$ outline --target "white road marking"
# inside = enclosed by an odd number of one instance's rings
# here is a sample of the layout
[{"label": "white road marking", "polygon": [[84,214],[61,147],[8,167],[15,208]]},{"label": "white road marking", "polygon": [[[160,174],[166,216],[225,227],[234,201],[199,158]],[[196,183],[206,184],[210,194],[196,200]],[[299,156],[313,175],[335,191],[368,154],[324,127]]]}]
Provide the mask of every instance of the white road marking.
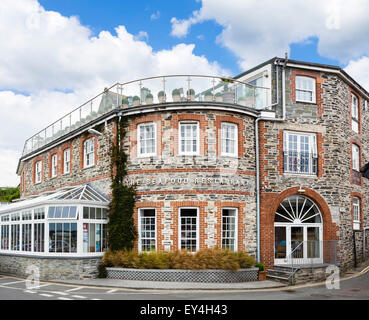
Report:
[{"label": "white road marking", "polygon": [[64,295],[68,295],[68,293],[57,291],[51,291],[51,293],[63,295],[66,296]]},{"label": "white road marking", "polygon": [[54,295],[43,293],[39,294],[42,296],[49,297],[53,297]]},{"label": "white road marking", "polygon": [[83,299],[87,299],[87,297],[76,295],[72,295],[73,298]]},{"label": "white road marking", "polygon": [[102,299],[95,298],[93,299],[90,300],[100,300]]},{"label": "white road marking", "polygon": [[0,283],[1,286],[4,286],[12,284],[20,283],[28,281],[29,280],[17,280],[19,281],[15,281],[6,283]]},{"label": "white road marking", "polygon": [[107,291],[107,293],[112,293],[118,291],[117,289],[114,289]]},{"label": "white road marking", "polygon": [[26,293],[33,293],[31,294],[36,293],[38,293],[36,291],[26,290],[23,291]]},{"label": "white road marking", "polygon": [[74,299],[63,297],[58,297],[58,299],[63,300],[72,300]]},{"label": "white road marking", "polygon": [[82,289],[82,287],[76,287],[78,288],[74,288],[66,290],[65,291],[65,292],[69,292],[76,291]]}]

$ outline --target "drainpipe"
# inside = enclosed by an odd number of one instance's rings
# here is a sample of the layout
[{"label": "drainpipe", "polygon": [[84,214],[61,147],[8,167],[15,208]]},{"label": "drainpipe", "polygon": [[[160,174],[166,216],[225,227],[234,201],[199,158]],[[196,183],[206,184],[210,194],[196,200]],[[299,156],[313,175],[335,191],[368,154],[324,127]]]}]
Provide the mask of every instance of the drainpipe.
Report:
[{"label": "drainpipe", "polygon": [[[264,117],[260,117],[255,120],[255,134],[256,156],[256,198],[257,220],[257,261],[260,262],[260,180],[259,149],[258,124],[260,120],[271,121],[277,121],[281,122],[285,121],[286,116],[285,81],[285,71],[287,60],[286,58],[283,64],[282,79],[282,118],[277,119]],[[279,89],[278,85],[279,81],[279,72],[277,74],[277,80],[276,84],[277,90],[277,102],[270,106],[271,107],[275,105],[279,104]],[[279,71],[280,60],[276,60],[275,64],[278,70]]]},{"label": "drainpipe", "polygon": [[365,252],[366,242],[366,230],[369,230],[369,227],[364,227],[363,230],[363,261],[365,261],[366,256]]}]

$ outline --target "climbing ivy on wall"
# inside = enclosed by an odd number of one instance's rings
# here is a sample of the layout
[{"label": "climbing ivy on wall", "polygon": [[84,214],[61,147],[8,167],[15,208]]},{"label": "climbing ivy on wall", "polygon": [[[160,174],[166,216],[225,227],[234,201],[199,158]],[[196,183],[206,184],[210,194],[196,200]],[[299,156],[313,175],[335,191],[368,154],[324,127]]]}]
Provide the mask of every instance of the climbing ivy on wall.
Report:
[{"label": "climbing ivy on wall", "polygon": [[127,166],[128,157],[124,149],[124,141],[126,134],[126,130],[128,121],[126,117],[121,117],[116,121],[117,127],[115,141],[111,147],[111,174],[112,182],[111,186],[112,192],[112,200],[109,206],[109,219],[107,227],[108,231],[108,243],[109,249],[113,251],[126,249],[129,250],[133,249],[134,241],[137,236],[137,231],[134,222],[135,189],[124,185],[124,179],[127,174],[126,166]]}]

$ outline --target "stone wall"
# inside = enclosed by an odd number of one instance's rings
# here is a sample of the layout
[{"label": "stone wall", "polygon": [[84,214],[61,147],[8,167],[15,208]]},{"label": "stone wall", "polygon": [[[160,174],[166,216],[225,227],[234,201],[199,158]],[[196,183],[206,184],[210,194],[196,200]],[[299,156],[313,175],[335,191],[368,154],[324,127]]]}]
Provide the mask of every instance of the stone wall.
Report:
[{"label": "stone wall", "polygon": [[98,274],[98,266],[101,262],[101,258],[83,258],[63,257],[59,258],[51,257],[34,257],[22,255],[8,254],[0,253],[0,273],[5,274],[23,277],[27,277],[31,275],[31,270],[34,270],[34,266],[38,268],[40,276],[40,280],[64,280],[68,279],[73,280],[89,278],[96,278]]},{"label": "stone wall", "polygon": [[[325,73],[293,69],[286,69],[286,91],[287,121],[282,123],[272,122],[265,122],[260,124],[260,160],[262,173],[261,186],[262,205],[261,210],[262,257],[267,264],[273,264],[274,246],[274,234],[272,226],[274,219],[274,214],[273,210],[281,199],[280,195],[289,190],[295,190],[295,195],[300,187],[311,190],[310,195],[314,192],[321,197],[321,204],[317,203],[321,210],[327,208],[321,214],[326,215],[328,223],[323,223],[324,233],[324,240],[332,240],[339,239],[339,244],[342,269],[352,268],[354,259],[353,254],[352,201],[353,194],[358,195],[362,198],[362,226],[368,226],[368,207],[364,204],[368,203],[368,183],[368,179],[361,179],[361,184],[357,185],[352,180],[352,169],[351,148],[353,140],[361,145],[361,166],[369,160],[367,150],[369,145],[368,120],[368,112],[363,111],[364,99],[360,99],[361,118],[362,128],[359,134],[351,130],[350,97],[352,90],[338,75]],[[318,172],[316,176],[292,175],[283,172],[283,130],[317,133],[318,158]],[[294,83],[296,75],[302,75],[315,77],[317,85],[317,104],[296,103]],[[362,250],[357,241],[357,254],[362,256]]]}]

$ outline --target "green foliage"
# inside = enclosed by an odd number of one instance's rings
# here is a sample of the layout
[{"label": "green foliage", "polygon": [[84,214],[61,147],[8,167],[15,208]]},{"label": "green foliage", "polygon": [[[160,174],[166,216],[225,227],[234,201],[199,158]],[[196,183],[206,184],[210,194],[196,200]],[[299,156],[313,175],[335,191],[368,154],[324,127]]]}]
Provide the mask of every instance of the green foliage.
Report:
[{"label": "green foliage", "polygon": [[167,252],[157,251],[137,253],[137,251],[127,250],[114,251],[110,250],[104,253],[103,261],[104,265],[108,267],[138,268],[141,269],[187,269],[191,270],[210,269],[219,269],[235,271],[241,268],[252,268],[255,264],[255,259],[251,256],[244,252],[234,252],[227,249],[211,248],[213,249],[202,249],[194,253],[184,250],[179,250]]},{"label": "green foliage", "polygon": [[180,90],[178,89],[174,89],[172,92],[173,97],[175,95],[180,95]]},{"label": "green foliage", "polygon": [[20,198],[20,191],[19,187],[15,187],[13,188],[0,188],[0,202],[12,202],[12,200],[19,198]]},{"label": "green foliage", "polygon": [[208,91],[205,91],[204,95],[207,96],[212,96],[212,92],[210,90],[206,90]]},{"label": "green foliage", "polygon": [[141,99],[137,96],[134,96],[133,99],[133,101],[138,101]]},{"label": "green foliage", "polygon": [[254,266],[259,268],[259,271],[265,271],[265,265],[263,263],[259,262],[255,264],[256,265]]},{"label": "green foliage", "polygon": [[165,96],[165,92],[163,91],[159,91],[158,96],[158,97],[162,97]]},{"label": "green foliage", "polygon": [[135,191],[133,187],[124,186],[124,179],[127,174],[126,166],[127,166],[128,157],[124,149],[124,139],[126,135],[127,120],[124,116],[120,121],[117,121],[117,127],[116,142],[112,144],[111,153],[111,172],[112,182],[111,186],[112,192],[112,200],[109,205],[109,212],[108,210],[109,221],[107,226],[108,232],[108,243],[109,247],[112,251],[123,250],[131,250],[134,245],[134,241],[137,236],[137,231],[135,227],[133,218],[135,201]]},{"label": "green foliage", "polygon": [[187,90],[187,95],[195,95],[195,93],[194,89],[191,89]]},{"label": "green foliage", "polygon": [[153,96],[151,93],[150,94],[149,92],[146,96],[146,99],[151,98],[152,100]]},{"label": "green foliage", "polygon": [[106,278],[107,276],[107,271],[105,265],[101,263],[101,264],[98,265],[98,278]]},{"label": "green foliage", "polygon": [[219,92],[214,95],[217,97],[221,97],[222,95],[223,94]]},{"label": "green foliage", "polygon": [[122,98],[122,104],[127,105],[129,104],[129,101],[127,97],[123,97],[125,98]]}]

